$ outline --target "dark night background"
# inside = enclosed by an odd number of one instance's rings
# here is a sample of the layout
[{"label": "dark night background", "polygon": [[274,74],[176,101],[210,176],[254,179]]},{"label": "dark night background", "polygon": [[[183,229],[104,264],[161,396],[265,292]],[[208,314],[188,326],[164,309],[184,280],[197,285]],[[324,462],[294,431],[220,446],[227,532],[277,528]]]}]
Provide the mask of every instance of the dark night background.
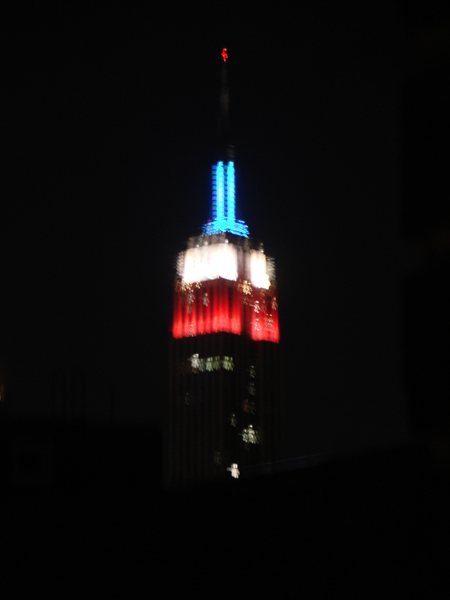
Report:
[{"label": "dark night background", "polygon": [[266,252],[276,258],[279,284],[287,423],[286,436],[291,453],[357,448],[405,441],[405,402],[402,384],[401,325],[402,248],[399,193],[401,60],[395,13],[382,16],[374,9],[318,5],[291,22],[271,22],[271,14],[256,14],[252,28],[231,18],[215,27],[192,15],[130,11],[86,14],[72,9],[16,15],[6,48],[12,73],[7,93],[8,146],[14,160],[7,173],[9,186],[2,226],[5,246],[3,354],[6,361],[11,410],[50,413],[52,377],[56,368],[64,367],[68,381],[81,368],[85,379],[88,418],[109,419],[111,393],[115,394],[116,419],[160,423],[168,386],[168,347],[175,255],[210,216],[212,159],[216,140],[222,45],[228,46],[233,134],[236,149],[238,209],[254,238],[264,241]]},{"label": "dark night background", "polygon": [[233,139],[236,148],[238,217],[245,220],[254,239],[263,241],[266,254],[275,257],[279,291],[286,457],[331,452],[356,452],[402,445],[440,429],[444,457],[449,455],[448,384],[448,260],[449,254],[448,139],[449,12],[436,3],[346,2],[300,3],[298,12],[217,4],[204,13],[191,7],[82,9],[76,7],[15,9],[3,18],[3,139],[8,159],[3,163],[0,356],[5,382],[5,404],[10,415],[50,416],[53,397],[58,411],[64,410],[57,378],[64,376],[74,396],[73,412],[80,411],[78,385],[85,384],[86,420],[161,427],[168,390],[168,356],[175,255],[210,216],[212,163],[216,139],[222,46],[228,47]]}]

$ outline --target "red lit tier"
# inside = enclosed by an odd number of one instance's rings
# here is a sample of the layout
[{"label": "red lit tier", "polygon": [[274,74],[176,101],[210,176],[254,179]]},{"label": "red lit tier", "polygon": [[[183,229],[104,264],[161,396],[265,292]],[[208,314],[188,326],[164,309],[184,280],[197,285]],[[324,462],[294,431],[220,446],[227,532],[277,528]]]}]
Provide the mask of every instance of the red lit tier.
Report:
[{"label": "red lit tier", "polygon": [[187,284],[177,283],[175,291],[172,334],[174,338],[191,337],[223,331],[235,334],[247,333],[252,339],[279,342],[278,306],[276,295],[276,290],[273,285],[267,290],[253,287],[246,281],[231,281],[220,278],[199,283]]}]

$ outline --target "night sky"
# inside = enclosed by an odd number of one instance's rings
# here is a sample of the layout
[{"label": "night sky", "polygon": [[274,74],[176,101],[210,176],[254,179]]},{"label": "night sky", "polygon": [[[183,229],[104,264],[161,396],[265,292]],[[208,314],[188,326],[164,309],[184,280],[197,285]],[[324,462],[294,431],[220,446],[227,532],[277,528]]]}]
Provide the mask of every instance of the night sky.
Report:
[{"label": "night sky", "polygon": [[279,292],[286,454],[292,455],[397,444],[407,440],[406,409],[402,379],[402,290],[404,243],[401,236],[401,203],[400,158],[402,62],[398,18],[390,3],[359,3],[313,2],[294,13],[251,11],[220,4],[208,14],[183,8],[86,12],[76,8],[11,12],[4,24],[3,88],[7,106],[3,113],[7,153],[1,215],[2,258],[1,263],[2,297],[0,355],[6,366],[8,403],[12,413],[50,415],[53,373],[65,371],[69,390],[76,373],[84,373],[88,419],[109,420],[113,394],[117,421],[160,425],[168,391],[169,343],[175,256],[210,216],[212,164],[216,142],[222,46],[228,47],[232,137],[236,150],[238,218],[245,219],[252,235],[276,261]]}]

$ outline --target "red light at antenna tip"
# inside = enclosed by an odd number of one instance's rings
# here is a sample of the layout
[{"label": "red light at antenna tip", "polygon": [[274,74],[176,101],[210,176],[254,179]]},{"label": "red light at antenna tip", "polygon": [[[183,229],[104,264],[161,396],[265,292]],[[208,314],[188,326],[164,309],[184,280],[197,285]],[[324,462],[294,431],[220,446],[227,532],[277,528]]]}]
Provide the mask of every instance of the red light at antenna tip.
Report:
[{"label": "red light at antenna tip", "polygon": [[226,62],[227,57],[228,59],[227,48],[223,48],[221,55],[223,58],[224,62]]}]

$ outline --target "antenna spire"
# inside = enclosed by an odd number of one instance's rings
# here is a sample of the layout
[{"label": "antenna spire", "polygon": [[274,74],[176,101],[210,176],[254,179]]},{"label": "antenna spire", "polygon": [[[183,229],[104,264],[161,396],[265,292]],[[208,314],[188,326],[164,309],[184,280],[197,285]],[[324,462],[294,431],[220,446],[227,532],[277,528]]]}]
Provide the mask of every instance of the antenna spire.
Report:
[{"label": "antenna spire", "polygon": [[228,58],[227,48],[223,48],[221,55],[223,59],[221,80],[219,124],[218,129],[218,140],[219,144],[218,149],[218,160],[234,160],[234,147],[230,144],[229,135],[230,130],[229,121],[229,109],[230,97],[228,81],[228,68],[226,62]]}]

